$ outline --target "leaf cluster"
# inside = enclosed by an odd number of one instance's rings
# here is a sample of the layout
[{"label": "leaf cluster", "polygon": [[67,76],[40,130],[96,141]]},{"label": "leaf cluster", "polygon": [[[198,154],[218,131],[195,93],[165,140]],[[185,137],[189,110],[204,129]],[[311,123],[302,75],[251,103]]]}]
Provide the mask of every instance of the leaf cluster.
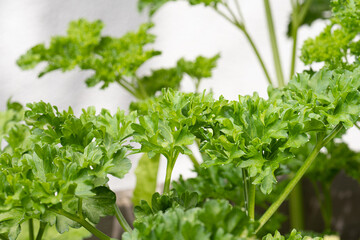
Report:
[{"label": "leaf cluster", "polygon": [[72,227],[79,228],[81,226],[63,215],[71,214],[83,220],[87,219],[93,223],[97,223],[102,216],[112,215],[114,210],[115,195],[107,186],[108,179],[107,174],[121,178],[129,171],[131,164],[127,157],[126,139],[131,132],[130,125],[135,119],[135,114],[126,116],[121,110],[112,116],[106,109],[96,116],[95,108],[87,108],[78,119],[71,110],[60,112],[55,106],[42,102],[26,105],[30,109],[25,112],[25,122],[21,123],[28,133],[27,138],[23,140],[22,128],[14,127],[10,131],[15,133],[7,135],[8,142],[26,141],[28,143],[13,147],[11,151],[3,152],[0,156],[0,179],[2,183],[0,187],[0,234],[10,239],[15,239],[19,233],[21,223],[29,219],[34,218],[55,226],[60,234]]},{"label": "leaf cluster", "polygon": [[153,49],[149,49],[149,45],[155,41],[155,36],[148,31],[153,27],[152,23],[141,24],[137,32],[129,32],[120,38],[105,36],[101,34],[104,24],[99,20],[93,22],[89,22],[84,19],[70,22],[66,36],[53,36],[48,47],[43,44],[39,44],[33,47],[18,59],[17,64],[24,70],[31,69],[44,61],[47,65],[38,76],[41,77],[48,73],[56,70],[69,71],[77,67],[82,70],[90,70],[94,73],[86,80],[87,87],[92,87],[98,84],[102,84],[101,89],[107,88],[112,83],[116,83],[120,85],[137,98],[141,99],[154,95],[163,88],[169,88],[178,89],[185,73],[192,78],[198,87],[201,79],[211,77],[211,71],[216,65],[219,55],[209,58],[201,56],[197,57],[194,61],[189,61],[182,58],[178,61],[176,66],[171,68],[153,70],[150,75],[140,77],[137,73],[140,66],[153,57],[162,53]]},{"label": "leaf cluster", "polygon": [[332,10],[333,14],[330,20],[332,20],[319,35],[314,39],[311,38],[305,41],[301,51],[302,53],[300,58],[307,66],[315,62],[323,62],[327,66],[333,69],[338,68],[353,69],[359,64],[359,48],[360,44],[357,38],[360,28],[360,22],[358,17],[360,13],[360,1],[356,0],[345,1],[341,0],[331,2]]},{"label": "leaf cluster", "polygon": [[324,239],[320,237],[311,238],[313,237],[306,236],[302,236],[300,232],[297,232],[294,228],[290,234],[290,235],[286,237],[281,235],[277,230],[274,235],[269,234],[263,237],[262,240],[320,240]]},{"label": "leaf cluster", "polygon": [[165,212],[159,211],[158,213],[141,218],[135,221],[134,225],[135,229],[131,234],[127,233],[123,234],[123,239],[127,240],[132,239],[200,239],[224,239],[235,240],[246,239],[247,234],[242,232],[254,228],[256,224],[250,222],[245,213],[240,208],[231,206],[227,201],[221,200],[209,200],[201,207],[186,209],[180,206],[169,208]]},{"label": "leaf cluster", "polygon": [[210,78],[212,75],[212,70],[216,67],[216,63],[220,56],[219,54],[209,58],[201,56],[199,56],[193,61],[186,60],[182,58],[178,60],[176,66],[171,68],[165,68],[154,70],[152,71],[151,75],[147,75],[139,78],[140,83],[146,92],[148,96],[153,96],[160,90],[164,88],[179,89],[181,80],[182,80],[185,74],[191,78],[194,82],[197,89],[203,78]]},{"label": "leaf cluster", "polygon": [[100,35],[104,25],[100,20],[89,22],[83,18],[70,23],[66,36],[58,36],[52,37],[49,47],[47,47],[43,44],[36,45],[25,54],[20,57],[17,63],[22,69],[29,69],[33,68],[41,62],[46,62],[48,66],[38,75],[40,77],[52,71],[57,70],[68,71],[78,67],[83,70],[93,70],[94,74],[86,80],[87,86],[94,86],[99,83],[102,83],[102,88],[106,88],[111,83],[115,81],[120,81],[124,78],[128,77],[130,78],[134,77],[137,70],[144,62],[151,58],[160,54],[160,52],[155,50],[145,50],[145,46],[154,42],[155,36],[147,32],[154,25],[150,23],[141,25],[137,32],[130,32],[119,38]]}]

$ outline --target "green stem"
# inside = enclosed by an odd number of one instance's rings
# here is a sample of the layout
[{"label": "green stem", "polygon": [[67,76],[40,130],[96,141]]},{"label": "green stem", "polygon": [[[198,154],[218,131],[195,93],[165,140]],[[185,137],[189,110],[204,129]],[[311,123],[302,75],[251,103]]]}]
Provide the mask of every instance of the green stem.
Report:
[{"label": "green stem", "polygon": [[[323,193],[320,193],[319,186],[318,188],[317,182],[313,181],[311,181],[314,189],[315,190],[315,194],[319,203],[320,206],[321,214],[325,227],[325,229],[328,229],[328,215],[326,211],[325,203],[325,199],[324,192]],[[323,190],[324,191],[324,187]]]},{"label": "green stem", "polygon": [[116,205],[116,202],[114,205],[115,215],[119,223],[125,232],[127,232],[131,233],[132,231],[132,229],[121,212],[120,208]]},{"label": "green stem", "polygon": [[70,213],[63,210],[53,209],[48,209],[51,211],[55,213],[66,217],[80,224],[86,229],[101,240],[111,240],[111,238],[102,232],[97,229],[92,225],[84,219],[81,218],[75,215]]},{"label": "green stem", "polygon": [[291,79],[295,72],[296,58],[297,39],[298,31],[299,26],[301,25],[304,19],[312,1],[313,0],[307,0],[301,9],[300,13],[299,10],[299,3],[294,4],[293,8],[292,19],[292,27],[291,31],[292,33],[293,43],[291,61],[290,75],[289,79]]},{"label": "green stem", "polygon": [[29,219],[29,223],[28,221],[29,225],[29,240],[34,240],[34,228],[33,219]]},{"label": "green stem", "polygon": [[284,79],[282,71],[281,63],[279,53],[276,37],[271,10],[269,0],[264,0],[264,2],[269,32],[272,49],[276,73],[279,87],[284,87],[285,83],[284,84]]},{"label": "green stem", "polygon": [[199,91],[200,83],[200,79],[194,79],[195,83],[195,93],[198,93]]},{"label": "green stem", "polygon": [[124,80],[122,81],[118,79],[114,80],[121,86],[125,89],[136,98],[139,99],[141,99],[141,97],[132,89],[123,82],[126,82],[129,86],[130,84],[126,81]]},{"label": "green stem", "polygon": [[83,217],[82,204],[82,200],[80,197],[78,200],[78,214],[80,218],[85,218]]},{"label": "green stem", "polygon": [[304,220],[303,207],[302,186],[300,181],[294,188],[290,194],[289,197],[289,201],[290,219],[290,223],[291,229],[303,230],[304,228]]},{"label": "green stem", "polygon": [[321,149],[324,146],[339,133],[343,126],[340,122],[332,131],[330,134],[323,139],[318,139],[317,143],[314,148],[313,150],[305,161],[301,168],[297,171],[295,175],[288,184],[279,196],[278,198],[268,209],[262,216],[259,220],[259,225],[255,233],[257,233],[262,227],[270,218],[277,210],[297,184],[306,172],[313,162]]},{"label": "green stem", "polygon": [[240,7],[238,0],[234,0],[236,8],[240,18],[241,21],[244,25],[244,18],[241,10]]},{"label": "green stem", "polygon": [[145,99],[149,97],[143,85],[139,79],[140,78],[135,77],[137,83],[139,87],[140,93],[142,99]]},{"label": "green stem", "polygon": [[326,219],[324,219],[325,221],[325,231],[331,231],[332,212],[332,207],[331,190],[331,185],[325,183],[324,186],[324,205],[326,209]]},{"label": "green stem", "polygon": [[174,166],[176,162],[176,160],[179,154],[179,152],[175,150],[173,153],[166,157],[167,158],[167,162],[166,173],[164,186],[163,193],[169,193],[170,191],[170,189],[171,177]]},{"label": "green stem", "polygon": [[167,166],[166,170],[166,174],[164,186],[163,193],[169,193],[170,189],[171,177],[172,171],[173,169],[171,167]]},{"label": "green stem", "polygon": [[243,168],[242,171],[243,182],[244,188],[244,199],[246,215],[249,216],[249,191],[248,186],[249,188],[248,180],[248,176],[247,169]]},{"label": "green stem", "polygon": [[256,187],[253,183],[252,185],[252,179],[250,178],[248,182],[249,186],[248,188],[249,192],[247,193],[249,193],[248,198],[249,196],[248,202],[248,211],[250,220],[253,221],[255,220],[255,199]]},{"label": "green stem", "polygon": [[256,46],[251,37],[247,31],[245,27],[244,28],[243,32],[250,44],[261,66],[268,82],[271,85],[273,85],[273,83],[271,79],[267,69],[259,52]]},{"label": "green stem", "polygon": [[241,22],[238,20],[236,16],[227,3],[223,3],[223,4],[228,11],[232,17],[235,23],[239,25],[243,26]]},{"label": "green stem", "polygon": [[47,224],[48,223],[40,221],[40,225],[39,230],[37,235],[36,240],[41,240],[45,231]]},{"label": "green stem", "polygon": [[264,73],[269,84],[272,85],[273,83],[271,79],[267,69],[259,52],[258,49],[255,44],[251,37],[247,31],[245,26],[244,23],[240,23],[236,21],[231,19],[218,9],[214,8],[215,11],[225,19],[232,24],[242,31],[249,42],[251,46],[251,47],[255,54],[259,62]]},{"label": "green stem", "polygon": [[200,165],[198,161],[193,154],[187,156],[189,157],[189,158],[193,164],[195,169],[197,169],[201,166]]},{"label": "green stem", "polygon": [[[297,29],[292,30],[293,45],[292,49],[291,64],[290,75],[289,79],[291,79],[295,72],[296,58],[297,39],[298,31],[298,27],[295,28]],[[295,24],[293,20],[293,22],[293,27]]]}]

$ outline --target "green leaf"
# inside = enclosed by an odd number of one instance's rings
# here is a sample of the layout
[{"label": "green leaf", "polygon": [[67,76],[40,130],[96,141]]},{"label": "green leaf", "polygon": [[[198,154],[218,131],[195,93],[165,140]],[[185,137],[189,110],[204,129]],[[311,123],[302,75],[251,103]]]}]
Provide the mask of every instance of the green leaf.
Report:
[{"label": "green leaf", "polygon": [[20,232],[20,225],[25,218],[25,214],[23,210],[18,208],[15,208],[5,212],[0,212],[0,234],[4,235],[5,236],[9,239],[11,240],[15,240]]},{"label": "green leaf", "polygon": [[[18,59],[17,64],[23,69],[30,69],[35,67],[41,62],[47,62],[47,65],[39,75],[39,77],[56,70],[69,71],[77,67],[83,70],[92,70],[93,74],[86,80],[87,86],[94,86],[102,82],[102,88],[106,88],[111,83],[124,81],[131,85],[125,78],[136,76],[136,71],[144,62],[153,57],[161,53],[157,51],[144,49],[146,45],[154,42],[155,36],[147,32],[153,26],[151,23],[140,25],[138,32],[130,32],[120,38],[116,38],[100,35],[104,25],[100,20],[89,22],[83,18],[78,20],[70,22],[66,36],[56,36],[51,39],[49,48],[41,44],[32,48]],[[135,91],[139,91],[132,86],[130,90]]]},{"label": "green leaf", "polygon": [[136,179],[136,184],[135,188],[133,192],[133,196],[132,201],[134,205],[140,204],[140,201],[143,200],[150,202],[153,194],[156,190],[157,184],[157,176],[160,158],[160,154],[154,155],[156,156],[150,159],[146,153],[143,154],[138,163],[137,167],[135,171]]},{"label": "green leaf", "polygon": [[123,235],[123,239],[127,240],[130,239],[156,239],[174,239],[194,239],[195,235],[197,239],[220,239],[241,240],[238,235],[246,231],[251,232],[256,225],[250,222],[245,213],[240,210],[240,208],[232,207],[227,201],[222,201],[210,200],[205,203],[203,207],[191,208],[187,210],[180,205],[168,208],[164,211],[160,211],[150,215],[137,219],[134,224],[135,229],[132,234],[127,233]]},{"label": "green leaf", "polygon": [[81,226],[80,224],[76,222],[71,220],[68,218],[61,215],[57,215],[56,217],[56,221],[55,225],[57,230],[60,234],[62,234],[69,231],[71,226],[72,229],[73,228],[80,228]]},{"label": "green leaf", "polygon": [[312,240],[320,240],[324,239],[320,237],[311,238],[313,237],[306,236],[302,236],[300,232],[297,232],[294,228],[288,237],[282,236],[277,230],[274,235],[271,235],[270,233],[263,237],[262,240]]},{"label": "green leaf", "polygon": [[110,190],[106,187],[98,187],[92,190],[92,192],[96,195],[86,198],[85,197],[82,201],[82,207],[84,216],[88,218],[92,223],[98,223],[101,217],[112,215],[114,214],[114,205],[116,201],[116,197],[115,193]]},{"label": "green leaf", "polygon": [[357,67],[359,63],[359,52],[357,47],[359,44],[357,37],[360,30],[360,21],[358,17],[360,13],[360,1],[356,0],[350,1],[332,1],[331,3],[333,16],[330,19],[331,21],[319,35],[315,39],[311,39],[306,40],[302,48],[301,60],[306,64],[309,65],[315,62],[323,62],[327,66],[332,69],[340,68],[353,69]]},{"label": "green leaf", "polygon": [[[300,22],[299,27],[306,25],[311,26],[315,21],[320,19],[324,20],[329,18],[331,15],[331,11],[330,0],[311,0],[310,3],[301,23]],[[308,3],[305,1],[301,3],[300,3],[297,9],[298,13],[296,14],[299,14],[304,11],[304,9]],[[292,32],[293,21],[292,17],[290,17],[290,21],[288,25],[287,36],[291,37]]]},{"label": "green leaf", "polygon": [[[71,229],[67,232],[62,233],[64,234],[59,234],[56,229],[55,226],[47,226],[44,232],[43,239],[48,240],[65,240],[69,239],[76,240],[82,240],[86,238],[91,237],[91,233],[89,232],[84,228],[75,229]],[[29,233],[28,222],[26,222],[21,225],[21,232],[18,237],[17,240],[29,240]],[[39,227],[39,221],[34,221],[34,229],[38,229]]]}]

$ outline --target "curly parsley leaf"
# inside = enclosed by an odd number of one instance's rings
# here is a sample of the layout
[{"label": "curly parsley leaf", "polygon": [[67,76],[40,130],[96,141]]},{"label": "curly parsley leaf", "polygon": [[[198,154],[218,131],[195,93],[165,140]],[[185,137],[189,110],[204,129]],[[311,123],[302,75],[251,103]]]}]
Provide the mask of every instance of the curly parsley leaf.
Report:
[{"label": "curly parsley leaf", "polygon": [[149,215],[140,219],[135,221],[133,233],[125,233],[122,238],[126,240],[133,239],[150,239],[154,238],[159,239],[207,239],[227,239],[231,240],[242,239],[239,235],[247,230],[251,233],[256,224],[251,222],[243,211],[239,208],[233,207],[227,202],[223,200],[209,200],[201,207],[191,208],[187,210],[180,206],[173,207],[168,209],[164,212],[160,211],[153,215]]},{"label": "curly parsley leaf", "polygon": [[44,44],[40,44],[32,48],[18,59],[17,64],[23,69],[31,69],[43,62],[47,63],[45,69],[40,73],[39,77],[56,70],[69,71],[77,67],[83,70],[91,70],[95,73],[86,80],[87,86],[94,86],[102,82],[102,88],[108,87],[110,83],[117,82],[123,83],[126,78],[133,78],[138,68],[146,61],[151,58],[160,54],[160,52],[150,49],[146,51],[145,46],[154,42],[155,36],[147,32],[154,25],[150,23],[141,25],[137,32],[130,32],[120,38],[115,38],[101,35],[101,31],[104,25],[100,20],[91,22],[81,19],[70,23],[66,36],[56,36],[52,38],[48,48]]},{"label": "curly parsley leaf", "polygon": [[360,1],[356,0],[346,1],[341,0],[339,1],[332,1],[331,3],[333,15],[330,20],[331,20],[330,24],[314,39],[309,39],[305,41],[301,51],[302,52],[301,59],[307,66],[315,62],[324,62],[326,66],[333,69],[338,68],[354,69],[358,65],[359,59],[359,41],[357,37],[360,30],[360,22],[358,17],[360,13]]},{"label": "curly parsley leaf", "polygon": [[[25,113],[25,121],[18,124],[27,127],[29,134],[26,147],[21,146],[0,154],[0,178],[3,184],[0,185],[0,216],[1,234],[15,239],[19,231],[21,223],[31,218],[37,219],[55,226],[60,233],[64,232],[73,227],[77,228],[81,226],[61,213],[66,213],[85,218],[93,223],[97,223],[100,217],[113,214],[113,205],[115,201],[115,194],[107,187],[108,173],[121,178],[129,171],[131,164],[126,156],[129,146],[125,146],[125,140],[132,132],[130,125],[134,120],[135,114],[126,115],[120,111],[113,115],[104,109],[99,115],[91,108],[87,109],[78,119],[71,110],[60,112],[55,106],[41,102],[27,105],[29,109]],[[5,137],[6,141],[11,142],[13,137],[19,135],[10,133]],[[11,213],[12,217],[6,217],[7,213]],[[12,130],[18,131],[19,127]]]},{"label": "curly parsley leaf", "polygon": [[199,86],[202,79],[206,78],[210,78],[212,75],[212,71],[216,66],[217,61],[221,55],[217,54],[217,55],[208,58],[203,56],[199,56],[193,61],[182,58],[177,61],[176,67],[170,68],[164,69],[164,68],[155,70],[149,75],[139,78],[139,84],[143,86],[148,96],[152,96],[164,88],[170,88],[175,90],[179,89],[181,80],[182,80],[185,74],[187,75],[194,81],[196,90],[197,90]]},{"label": "curly parsley leaf", "polygon": [[324,239],[320,237],[311,238],[313,237],[306,236],[302,236],[300,232],[297,232],[294,228],[290,234],[290,235],[286,237],[281,235],[277,230],[274,235],[271,235],[270,233],[263,237],[262,240],[320,240]]}]

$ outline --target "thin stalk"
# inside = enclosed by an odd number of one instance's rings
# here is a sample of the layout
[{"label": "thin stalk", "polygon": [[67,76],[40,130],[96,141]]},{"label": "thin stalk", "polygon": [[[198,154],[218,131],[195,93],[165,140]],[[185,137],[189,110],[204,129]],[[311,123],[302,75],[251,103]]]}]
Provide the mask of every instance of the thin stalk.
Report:
[{"label": "thin stalk", "polygon": [[290,194],[289,197],[290,223],[291,229],[303,230],[304,228],[303,200],[302,191],[302,186],[300,181],[294,188]]},{"label": "thin stalk", "polygon": [[66,217],[80,224],[95,236],[99,238],[101,240],[111,240],[111,238],[102,232],[97,229],[92,225],[84,219],[82,219],[75,215],[70,213],[63,210],[52,209],[48,209],[51,211],[55,213]]},{"label": "thin stalk", "polygon": [[249,191],[248,186],[249,188],[248,181],[248,174],[247,169],[243,168],[242,170],[242,174],[244,187],[244,199],[246,215],[249,216]]},{"label": "thin stalk", "polygon": [[251,37],[247,31],[245,27],[244,28],[243,33],[244,33],[252,48],[262,68],[267,80],[269,84],[269,85],[273,85],[273,83],[271,79],[267,69],[259,52],[256,46]]},{"label": "thin stalk", "polygon": [[231,23],[231,24],[236,25],[236,23],[224,13],[218,9],[216,8],[213,9],[226,20]]},{"label": "thin stalk", "polygon": [[192,154],[187,156],[189,157],[189,158],[193,164],[195,169],[197,169],[201,166],[200,165],[198,161],[194,155]]},{"label": "thin stalk", "polygon": [[28,221],[29,227],[29,240],[34,240],[34,228],[33,219],[29,219],[29,223]]},{"label": "thin stalk", "polygon": [[256,187],[253,183],[252,185],[252,179],[249,179],[248,184],[249,184],[248,191],[249,189],[248,209],[249,207],[248,211],[250,220],[253,221],[255,220],[255,199]]},{"label": "thin stalk", "polygon": [[262,227],[270,218],[277,210],[297,184],[306,172],[313,162],[323,146],[324,146],[339,133],[343,126],[340,122],[332,131],[330,134],[323,139],[318,139],[317,143],[314,148],[313,150],[305,161],[301,168],[299,169],[291,180],[279,196],[278,198],[268,209],[262,216],[259,220],[259,225],[255,233],[257,233]]},{"label": "thin stalk", "polygon": [[[116,82],[125,89],[131,94],[138,99],[140,99],[139,95],[132,89],[130,87],[128,82],[127,81],[122,82],[121,80],[117,79]],[[125,82],[128,84],[126,86],[124,83]]]},{"label": "thin stalk", "polygon": [[137,83],[139,87],[141,97],[143,98],[141,99],[145,99],[149,97],[143,85],[139,79],[140,78],[135,77]]},{"label": "thin stalk", "polygon": [[234,0],[236,8],[242,23],[244,23],[244,18],[241,10],[240,7],[238,0]]},{"label": "thin stalk", "polygon": [[296,58],[297,38],[299,26],[301,25],[304,19],[312,1],[313,0],[307,0],[303,6],[300,12],[299,11],[299,5],[297,2],[293,4],[292,23],[292,27],[291,32],[292,30],[293,45],[292,49],[291,62],[290,75],[289,80],[293,76],[295,72]]},{"label": "thin stalk", "polygon": [[284,79],[281,64],[278,47],[276,37],[271,10],[269,0],[264,0],[264,2],[268,27],[270,38],[272,48],[273,56],[275,67],[278,83],[278,85],[280,88],[285,86]]},{"label": "thin stalk", "polygon": [[227,3],[223,3],[223,4],[233,18],[233,19],[235,23],[240,25],[243,26],[243,25],[237,18],[235,14],[231,9]]},{"label": "thin stalk", "polygon": [[199,91],[200,83],[200,79],[196,79],[195,82],[195,93],[198,93]]},{"label": "thin stalk", "polygon": [[115,215],[119,223],[125,232],[127,232],[131,233],[132,231],[132,229],[121,212],[120,208],[116,205],[116,202],[114,205]]},{"label": "thin stalk", "polygon": [[332,212],[332,207],[331,190],[331,185],[326,183],[323,185],[324,199],[324,206],[326,215],[324,219],[325,227],[325,231],[331,231]]},{"label": "thin stalk", "polygon": [[[320,206],[321,214],[325,227],[325,229],[329,229],[327,228],[328,224],[328,216],[326,210],[324,197],[324,193],[320,193],[319,187],[315,181],[311,181],[312,184],[314,188],[316,196]],[[324,188],[323,189],[324,191]]]},{"label": "thin stalk", "polygon": [[225,14],[216,8],[213,9],[226,20],[235,26],[244,33],[244,34],[246,38],[249,42],[251,46],[251,47],[255,54],[259,62],[267,80],[270,85],[273,85],[273,83],[271,79],[267,69],[264,63],[263,59],[260,54],[254,42],[249,34],[246,29],[246,28],[243,23],[241,24],[232,20]]},{"label": "thin stalk", "polygon": [[46,227],[47,227],[47,223],[45,222],[40,221],[40,225],[39,230],[37,235],[36,240],[41,240],[45,231]]},{"label": "thin stalk", "polygon": [[[293,45],[292,49],[291,62],[290,74],[289,79],[291,79],[295,72],[296,59],[297,41],[298,30],[298,26],[296,26],[296,29],[292,30]],[[295,24],[293,20],[293,22],[293,27]]]}]

